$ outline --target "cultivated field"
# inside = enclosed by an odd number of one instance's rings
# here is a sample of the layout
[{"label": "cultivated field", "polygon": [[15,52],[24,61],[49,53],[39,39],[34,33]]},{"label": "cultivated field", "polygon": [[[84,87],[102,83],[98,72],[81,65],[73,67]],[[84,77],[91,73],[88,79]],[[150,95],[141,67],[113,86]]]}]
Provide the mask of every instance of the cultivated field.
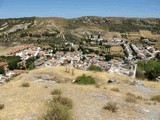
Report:
[{"label": "cultivated field", "polygon": [[18,45],[14,46],[7,47],[3,46],[0,46],[0,56],[5,56],[9,54],[10,52],[15,50],[18,49],[25,47],[27,45]]},{"label": "cultivated field", "polygon": [[122,47],[120,46],[112,46],[111,49],[111,54],[113,54],[124,55],[124,52]]}]

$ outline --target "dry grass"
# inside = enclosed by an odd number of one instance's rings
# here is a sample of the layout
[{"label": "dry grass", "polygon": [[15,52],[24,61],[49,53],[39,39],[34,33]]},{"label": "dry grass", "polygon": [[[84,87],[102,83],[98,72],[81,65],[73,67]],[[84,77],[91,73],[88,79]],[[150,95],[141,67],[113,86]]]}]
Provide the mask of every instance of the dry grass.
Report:
[{"label": "dry grass", "polygon": [[143,97],[139,95],[134,95],[136,94],[130,93],[128,92],[126,95],[125,101],[131,103],[136,103],[138,99],[139,100],[143,100]]},{"label": "dry grass", "polygon": [[73,108],[73,103],[71,99],[66,97],[58,96],[54,97],[53,96],[52,103],[59,103],[66,106],[70,109]]},{"label": "dry grass", "polygon": [[144,82],[143,80],[143,83],[146,87],[158,89],[160,88],[160,84],[156,82],[150,81],[145,80]]},{"label": "dry grass", "polygon": [[[93,72],[87,71],[75,70],[75,77],[65,72],[65,67],[47,67],[31,71],[27,74],[22,74],[16,77],[10,82],[0,87],[1,95],[0,93],[1,102],[5,105],[5,109],[0,112],[0,118],[3,120],[25,119],[26,116],[30,116],[36,120],[40,115],[44,115],[47,109],[46,102],[55,97],[50,94],[53,89],[63,90],[63,94],[67,97],[72,99],[74,103],[73,109],[74,119],[80,118],[85,119],[94,119],[92,118],[101,119],[97,115],[97,113],[101,112],[99,108],[102,108],[106,100],[105,96],[111,100],[117,100],[118,104],[119,101],[124,102],[124,98],[126,97],[125,93],[134,91],[134,95],[143,95],[144,92],[137,90],[135,86],[131,86],[126,84],[125,85],[121,84],[107,84],[107,80],[114,77],[119,81],[125,81],[129,80],[129,77],[121,76],[107,73],[103,72]],[[82,85],[78,85],[69,83],[61,84],[49,82],[35,82],[32,80],[37,80],[36,75],[48,74],[53,77],[59,79],[69,79],[70,82],[78,76],[84,74],[93,76],[101,86],[98,90],[95,86],[87,85],[86,86]],[[126,105],[130,103],[126,102],[125,110],[122,106],[118,107],[127,114],[126,115],[130,114],[135,115],[140,114],[136,111],[132,112],[134,110]],[[31,86],[26,89],[21,89],[20,85],[25,82],[29,83]],[[121,92],[113,92],[109,90],[113,88],[118,88]],[[100,113],[100,117],[103,119],[107,119],[108,116]],[[118,112],[115,115],[121,116],[122,118],[127,119]],[[150,86],[150,82],[143,82],[149,86]],[[157,85],[156,87],[157,91],[159,89]],[[151,96],[146,93],[145,92],[146,96]],[[155,107],[159,107],[158,103]],[[102,89],[106,87],[108,89]],[[137,97],[136,100],[140,100]],[[153,84],[151,81],[151,86]],[[46,87],[44,87],[47,86],[47,90]]]},{"label": "dry grass", "polygon": [[0,46],[0,56],[3,56],[4,54],[4,56],[11,52],[11,51],[16,49],[19,48],[24,47],[24,45],[15,45],[17,46],[8,47]]},{"label": "dry grass", "polygon": [[155,35],[150,32],[152,31],[144,30],[140,30],[140,35],[146,38],[153,38],[160,39],[160,34]]},{"label": "dry grass", "polygon": [[140,30],[140,35],[146,38],[152,38],[153,36],[154,35],[150,32],[152,31],[144,30]]},{"label": "dry grass", "polygon": [[53,89],[55,90],[51,91],[51,94],[54,95],[61,95],[62,93],[61,89]]},{"label": "dry grass", "polygon": [[120,46],[112,46],[111,49],[111,54],[113,54],[124,55],[123,48]]},{"label": "dry grass", "polygon": [[119,92],[121,91],[117,88],[115,87],[110,89],[112,90],[110,91]]},{"label": "dry grass", "polygon": [[108,35],[109,33],[108,39],[112,39],[114,37],[121,37],[121,34],[118,32],[109,32]]},{"label": "dry grass", "polygon": [[[23,89],[20,87],[23,82],[24,81],[19,81],[15,80],[13,81],[12,81],[3,86],[0,86],[1,95],[0,93],[1,102],[5,105],[5,110],[4,108],[1,112],[0,110],[0,116],[1,120],[8,120],[21,119],[28,114],[30,114],[31,115],[35,110],[41,114],[43,110],[44,108],[45,110],[45,101],[47,101],[43,98],[47,97],[47,93],[46,92],[43,88],[43,85],[37,85],[37,83],[32,82],[32,85],[34,86],[31,86],[27,89]],[[28,82],[27,80],[26,82]],[[48,92],[49,94],[49,91]],[[33,106],[35,107],[32,107]]]},{"label": "dry grass", "polygon": [[134,40],[134,42],[138,40],[141,36],[139,32],[130,32],[126,34],[128,39],[130,40]]},{"label": "dry grass", "polygon": [[108,110],[112,112],[116,112],[118,110],[117,103],[113,102],[108,102],[103,108],[103,109]]},{"label": "dry grass", "polygon": [[131,103],[136,103],[137,101],[136,100],[136,96],[135,95],[131,93],[127,93],[126,96],[125,101]]},{"label": "dry grass", "polygon": [[154,95],[156,96],[152,96],[151,99],[153,101],[160,102],[160,95]]},{"label": "dry grass", "polygon": [[63,79],[64,80],[70,80],[70,82],[75,79],[79,76],[83,75],[84,74],[88,76],[91,76],[95,78],[98,83],[103,83],[107,80],[111,78],[115,78],[119,81],[129,80],[130,78],[125,76],[117,75],[115,76],[114,74],[110,74],[105,72],[97,72],[87,71],[79,70],[75,69],[74,73],[76,74],[74,76],[70,74],[65,72],[66,68],[62,66],[58,67],[47,67],[36,70],[31,71],[29,74],[24,74],[19,76],[18,78],[22,79],[23,80],[29,79],[31,80],[35,77],[43,74],[47,74],[56,79],[56,80],[60,79],[59,80]]},{"label": "dry grass", "polygon": [[53,97],[53,98],[48,105],[48,109],[44,117],[42,118],[45,120],[72,120],[72,114],[70,110],[73,106],[72,100],[66,97],[56,96],[57,97]]},{"label": "dry grass", "polygon": [[22,82],[21,87],[30,87],[30,84],[26,82],[24,83],[23,84]]}]

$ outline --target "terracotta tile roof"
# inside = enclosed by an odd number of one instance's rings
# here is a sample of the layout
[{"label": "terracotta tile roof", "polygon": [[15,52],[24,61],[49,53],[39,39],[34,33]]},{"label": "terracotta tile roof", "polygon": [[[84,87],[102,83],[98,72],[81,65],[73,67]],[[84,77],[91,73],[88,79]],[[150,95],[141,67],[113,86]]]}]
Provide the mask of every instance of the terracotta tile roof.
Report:
[{"label": "terracotta tile roof", "polygon": [[16,74],[27,73],[30,71],[26,70],[14,70],[14,71]]},{"label": "terracotta tile roof", "polygon": [[89,54],[86,56],[94,57],[98,55],[95,54]]},{"label": "terracotta tile roof", "polygon": [[8,63],[6,62],[0,62],[0,66],[2,67],[8,65]]},{"label": "terracotta tile roof", "polygon": [[34,55],[35,53],[35,51],[31,51],[27,53],[30,55]]}]

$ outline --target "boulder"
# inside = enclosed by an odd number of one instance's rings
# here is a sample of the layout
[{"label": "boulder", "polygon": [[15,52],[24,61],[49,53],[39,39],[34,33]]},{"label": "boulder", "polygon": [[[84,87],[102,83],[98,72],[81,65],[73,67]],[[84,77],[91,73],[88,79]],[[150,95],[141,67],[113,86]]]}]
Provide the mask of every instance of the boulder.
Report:
[{"label": "boulder", "polygon": [[118,81],[114,78],[112,78],[108,80],[108,83],[116,83]]}]

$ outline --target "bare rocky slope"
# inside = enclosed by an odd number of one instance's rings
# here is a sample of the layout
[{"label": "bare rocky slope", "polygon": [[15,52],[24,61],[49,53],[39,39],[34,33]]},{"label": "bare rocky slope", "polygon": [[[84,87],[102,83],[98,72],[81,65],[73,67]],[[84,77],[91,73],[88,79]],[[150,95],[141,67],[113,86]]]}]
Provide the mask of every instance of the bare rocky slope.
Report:
[{"label": "bare rocky slope", "polygon": [[85,17],[76,18],[72,19],[58,18],[54,17],[48,18],[37,18],[39,17],[26,18],[4,19],[0,19],[0,43],[3,44],[9,45],[12,43],[45,43],[43,42],[49,43],[55,41],[59,41],[60,43],[63,41],[78,41],[82,39],[80,38],[85,38],[92,34],[99,34],[99,32],[104,39],[108,39],[114,36],[110,36],[109,32],[112,33],[116,32],[118,33],[139,32],[141,31],[139,30],[146,30],[151,31],[151,33],[155,35],[160,33],[160,18],[127,18],[105,17],[101,17],[87,16]]}]

